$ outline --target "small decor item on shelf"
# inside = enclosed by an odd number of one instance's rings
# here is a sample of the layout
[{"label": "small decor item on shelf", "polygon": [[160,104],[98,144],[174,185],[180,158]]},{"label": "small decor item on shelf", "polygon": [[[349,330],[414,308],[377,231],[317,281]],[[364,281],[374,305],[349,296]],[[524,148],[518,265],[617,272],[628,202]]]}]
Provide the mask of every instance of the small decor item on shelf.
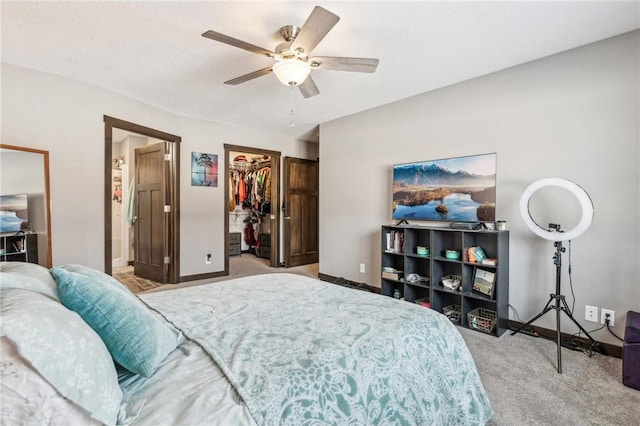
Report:
[{"label": "small decor item on shelf", "polygon": [[399,289],[395,289],[393,295],[394,298],[396,299],[400,299],[401,297],[401,293]]},{"label": "small decor item on shelf", "polygon": [[444,287],[451,290],[458,291],[460,288],[462,277],[458,275],[448,275],[443,277],[442,278],[442,283]]},{"label": "small decor item on shelf", "polygon": [[420,299],[416,299],[414,302],[419,305],[428,308],[432,307],[431,306],[429,298],[418,298]]},{"label": "small decor item on shelf", "polygon": [[423,277],[418,274],[414,273],[409,273],[406,278],[406,282],[412,283],[416,283],[421,281],[428,282],[429,280],[429,278],[427,277]]},{"label": "small decor item on shelf", "polygon": [[452,322],[456,323],[460,323],[461,317],[461,306],[456,304],[451,304],[453,305],[444,306],[443,309],[443,314],[449,318]]},{"label": "small decor item on shelf", "polygon": [[494,329],[496,325],[496,312],[494,311],[482,308],[477,308],[467,313],[468,325],[469,327],[486,333],[491,333]]},{"label": "small decor item on shelf", "polygon": [[495,273],[482,269],[476,269],[473,281],[472,290],[488,297],[493,298],[494,289],[495,281]]},{"label": "small decor item on shelf", "polygon": [[417,255],[425,256],[429,256],[429,248],[422,246],[418,246],[417,245],[416,250]]},{"label": "small decor item on shelf", "polygon": [[453,260],[459,260],[461,256],[461,255],[460,251],[454,250],[446,250],[445,253],[445,258]]},{"label": "small decor item on shelf", "polygon": [[470,247],[466,249],[467,260],[470,262],[477,262],[476,257],[475,259],[474,248],[476,247]]},{"label": "small decor item on shelf", "polygon": [[467,249],[467,253],[468,261],[471,262],[481,263],[483,260],[487,258],[487,256],[483,249],[479,246],[474,246],[476,247],[470,247]]},{"label": "small decor item on shelf", "polygon": [[386,279],[400,281],[403,277],[403,271],[392,268],[384,267],[382,273],[382,278]]}]

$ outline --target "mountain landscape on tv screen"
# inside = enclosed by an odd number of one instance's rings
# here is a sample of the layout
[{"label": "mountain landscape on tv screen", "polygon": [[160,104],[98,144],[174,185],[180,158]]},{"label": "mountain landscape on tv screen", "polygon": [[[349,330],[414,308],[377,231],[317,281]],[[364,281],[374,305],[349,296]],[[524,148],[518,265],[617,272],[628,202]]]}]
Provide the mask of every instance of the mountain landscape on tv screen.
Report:
[{"label": "mountain landscape on tv screen", "polygon": [[434,163],[416,163],[397,166],[394,172],[394,186],[403,184],[407,186],[431,187],[446,186],[450,186],[454,187],[459,186],[482,187],[494,186],[495,182],[495,174],[489,175],[480,175],[461,170],[453,172],[446,168]]},{"label": "mountain landscape on tv screen", "polygon": [[495,221],[496,178],[495,173],[485,175],[471,172],[461,169],[454,171],[435,162],[422,162],[395,166],[393,172],[393,219],[469,221]]}]

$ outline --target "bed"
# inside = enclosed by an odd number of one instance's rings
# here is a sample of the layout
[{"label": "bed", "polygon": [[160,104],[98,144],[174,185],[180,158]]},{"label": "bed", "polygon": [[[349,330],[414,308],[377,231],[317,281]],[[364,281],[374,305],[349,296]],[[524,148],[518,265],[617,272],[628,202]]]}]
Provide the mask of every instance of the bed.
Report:
[{"label": "bed", "polygon": [[427,308],[289,273],[275,273],[134,296],[110,276],[80,265],[66,265],[48,270],[37,265],[6,263],[0,265],[2,296],[2,405],[0,413],[1,424],[249,425],[486,425],[493,413],[472,358],[460,334],[447,318]]}]

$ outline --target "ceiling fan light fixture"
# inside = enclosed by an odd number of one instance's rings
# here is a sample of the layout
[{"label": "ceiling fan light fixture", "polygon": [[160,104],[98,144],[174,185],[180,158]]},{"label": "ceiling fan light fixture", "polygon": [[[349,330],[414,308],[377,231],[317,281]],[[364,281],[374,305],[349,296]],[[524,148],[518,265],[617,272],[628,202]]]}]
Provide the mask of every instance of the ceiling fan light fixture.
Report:
[{"label": "ceiling fan light fixture", "polygon": [[285,59],[274,64],[272,68],[274,73],[282,83],[288,86],[296,86],[304,82],[308,76],[311,70],[311,65],[308,63],[295,58],[288,59]]}]

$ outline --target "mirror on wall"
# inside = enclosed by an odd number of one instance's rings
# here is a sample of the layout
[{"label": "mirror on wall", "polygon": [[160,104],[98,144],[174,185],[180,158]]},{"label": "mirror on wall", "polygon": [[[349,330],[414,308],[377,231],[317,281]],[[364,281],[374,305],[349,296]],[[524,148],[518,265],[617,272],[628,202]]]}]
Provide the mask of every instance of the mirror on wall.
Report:
[{"label": "mirror on wall", "polygon": [[[27,261],[39,264],[48,268],[52,268],[51,231],[49,177],[49,152],[44,150],[0,144],[0,162],[1,166],[0,177],[0,232],[3,237],[9,237],[26,235],[25,242],[18,244],[8,238],[4,239],[12,244],[3,248],[2,260],[8,260]],[[16,250],[11,249],[16,244]]]}]

